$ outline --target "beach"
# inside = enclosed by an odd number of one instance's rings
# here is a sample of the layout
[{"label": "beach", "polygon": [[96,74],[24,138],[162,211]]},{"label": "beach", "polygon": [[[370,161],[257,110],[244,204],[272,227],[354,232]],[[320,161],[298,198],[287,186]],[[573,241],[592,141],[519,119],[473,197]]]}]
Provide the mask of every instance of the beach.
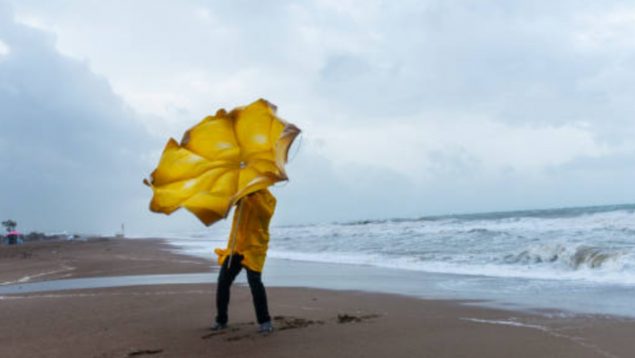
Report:
[{"label": "beach", "polygon": [[[266,336],[257,334],[249,288],[240,282],[233,287],[230,308],[230,328],[224,331],[213,332],[208,329],[214,318],[214,281],[208,283],[155,285],[6,294],[0,295],[0,357],[237,357],[262,355],[272,357],[615,357],[632,357],[635,353],[635,321],[631,318],[605,315],[575,314],[555,311],[531,312],[485,308],[463,300],[427,300],[401,295],[345,290],[292,287],[268,287],[269,304],[276,331]],[[217,268],[212,260],[175,253],[167,244],[158,239],[102,239],[34,243],[15,247],[0,247],[0,281],[7,287],[11,284],[70,278],[162,274],[213,273]]]}]

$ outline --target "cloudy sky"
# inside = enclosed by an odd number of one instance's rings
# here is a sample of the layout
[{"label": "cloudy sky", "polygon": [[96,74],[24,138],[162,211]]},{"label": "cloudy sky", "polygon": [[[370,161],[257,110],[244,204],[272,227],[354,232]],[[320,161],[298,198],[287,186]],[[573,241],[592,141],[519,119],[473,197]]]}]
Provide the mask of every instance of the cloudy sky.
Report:
[{"label": "cloudy sky", "polygon": [[292,181],[273,190],[279,199],[275,225],[458,213],[635,202],[635,4],[631,1],[454,1],[450,0],[382,1],[366,0],[266,1],[174,1],[0,0],[0,217],[16,219],[23,230],[113,233],[123,221],[130,232],[145,233],[204,229],[193,216],[183,211],[166,218],[146,210],[152,192],[140,182],[155,166],[165,141],[171,136],[179,138],[183,131],[220,107],[233,108],[263,97],[278,105],[280,116],[304,129],[287,169]]}]

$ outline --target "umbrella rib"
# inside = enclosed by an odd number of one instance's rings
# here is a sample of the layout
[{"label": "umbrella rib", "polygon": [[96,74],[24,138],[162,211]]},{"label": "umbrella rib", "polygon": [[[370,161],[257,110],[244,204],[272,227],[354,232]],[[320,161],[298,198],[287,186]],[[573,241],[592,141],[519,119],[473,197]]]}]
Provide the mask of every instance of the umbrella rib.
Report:
[{"label": "umbrella rib", "polygon": [[238,116],[234,116],[231,118],[232,124],[232,135],[233,135],[238,148],[241,149],[242,147],[241,142],[240,144],[239,138],[237,134],[238,131],[237,130]]},{"label": "umbrella rib", "polygon": [[265,153],[269,153],[274,154],[274,150],[272,149],[268,149],[270,150],[264,150],[252,152],[246,157],[247,162],[248,161],[252,160],[261,161],[261,160],[266,161],[267,159],[258,158],[254,159],[250,159],[256,155],[262,154]]},{"label": "umbrella rib", "polygon": [[173,184],[190,180],[195,179],[206,174],[207,173],[212,170],[223,169],[232,169],[238,167],[236,166],[238,165],[227,162],[227,163],[217,165],[210,169],[204,171],[200,174],[193,174],[173,180],[169,181],[167,181],[161,185],[161,186]]}]

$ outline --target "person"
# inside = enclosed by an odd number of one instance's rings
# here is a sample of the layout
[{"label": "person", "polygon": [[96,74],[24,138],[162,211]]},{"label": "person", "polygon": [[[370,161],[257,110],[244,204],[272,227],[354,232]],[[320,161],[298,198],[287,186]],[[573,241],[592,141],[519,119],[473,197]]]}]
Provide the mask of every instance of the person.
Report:
[{"label": "person", "polygon": [[211,330],[221,330],[227,328],[231,284],[244,267],[246,271],[260,333],[270,333],[273,329],[268,309],[266,291],[261,278],[269,242],[269,224],[275,210],[276,200],[268,189],[262,189],[243,198],[238,202],[234,214],[231,232],[228,241],[227,248],[214,250],[218,256],[218,262],[221,266],[219,274],[216,295],[216,304],[217,314]]}]

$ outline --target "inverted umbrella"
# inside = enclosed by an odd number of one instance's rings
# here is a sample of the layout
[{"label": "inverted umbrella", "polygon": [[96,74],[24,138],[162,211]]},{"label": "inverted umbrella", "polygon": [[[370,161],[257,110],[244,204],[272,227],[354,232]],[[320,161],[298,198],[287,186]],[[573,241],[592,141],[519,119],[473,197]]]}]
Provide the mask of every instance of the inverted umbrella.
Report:
[{"label": "inverted umbrella", "polygon": [[232,206],[245,196],[274,184],[288,179],[284,167],[287,161],[288,150],[300,131],[295,125],[288,123],[276,116],[276,107],[262,98],[245,107],[234,108],[229,114],[222,108],[213,116],[208,116],[185,133],[180,143],[171,137],[165,147],[158,166],[144,182],[153,189],[153,197],[149,207],[151,211],[168,215],[182,207],[193,213],[201,221],[208,226],[227,216]]}]

